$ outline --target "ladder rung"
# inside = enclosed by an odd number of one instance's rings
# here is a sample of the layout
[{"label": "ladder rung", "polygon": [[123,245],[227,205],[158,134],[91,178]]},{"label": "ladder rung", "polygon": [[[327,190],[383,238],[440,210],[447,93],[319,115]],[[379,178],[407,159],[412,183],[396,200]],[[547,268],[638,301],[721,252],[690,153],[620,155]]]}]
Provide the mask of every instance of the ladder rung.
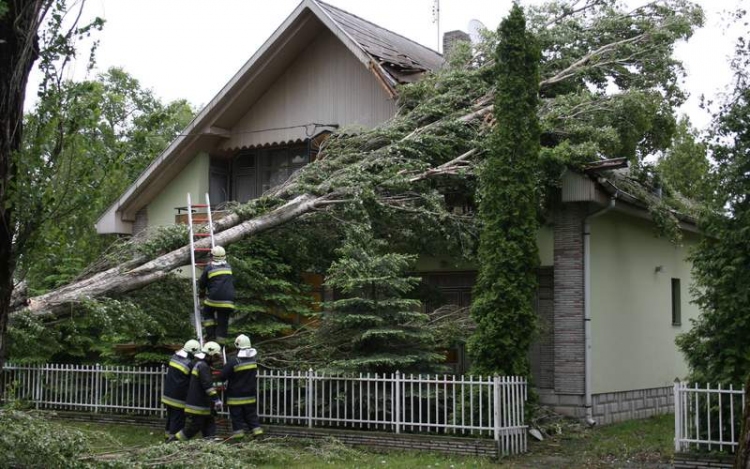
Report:
[{"label": "ladder rung", "polygon": [[210,252],[211,250],[211,248],[194,248],[194,251],[199,252]]},{"label": "ladder rung", "polygon": [[207,237],[211,235],[210,233],[194,233],[194,236],[197,237]]},{"label": "ladder rung", "polygon": [[191,207],[194,208],[208,208],[208,204],[192,204]]},{"label": "ladder rung", "polygon": [[207,222],[208,220],[208,218],[193,217],[193,219],[192,219],[194,224],[196,223],[200,223]]},{"label": "ladder rung", "polygon": [[205,262],[195,262],[195,266],[205,266],[209,263]]}]

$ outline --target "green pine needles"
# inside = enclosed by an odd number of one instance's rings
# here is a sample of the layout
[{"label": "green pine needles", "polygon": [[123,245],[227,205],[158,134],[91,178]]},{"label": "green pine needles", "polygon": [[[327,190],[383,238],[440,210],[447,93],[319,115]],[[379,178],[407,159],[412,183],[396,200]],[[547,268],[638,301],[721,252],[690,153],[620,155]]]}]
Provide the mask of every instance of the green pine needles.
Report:
[{"label": "green pine needles", "polygon": [[478,326],[469,343],[469,351],[475,372],[482,374],[516,375],[527,376],[529,372],[527,353],[536,328],[536,316],[532,305],[536,284],[536,267],[538,263],[536,235],[538,229],[539,127],[537,113],[540,52],[533,37],[526,30],[524,12],[515,4],[509,16],[499,27],[500,40],[496,50],[497,91],[495,97],[494,115],[498,123],[490,138],[479,176],[479,219],[482,226],[478,256],[480,267],[471,313]]},{"label": "green pine needles", "polygon": [[419,278],[403,274],[414,261],[416,256],[387,252],[387,242],[374,238],[368,223],[351,225],[347,230],[346,240],[339,250],[340,258],[333,263],[329,269],[326,284],[334,289],[340,297],[326,305],[326,312],[319,332],[320,342],[331,348],[330,367],[338,371],[387,373],[396,371],[407,372],[428,372],[435,369],[436,363],[442,360],[442,356],[434,352],[435,347],[433,335],[425,326],[428,316],[420,311],[420,301],[406,297],[419,282]]}]

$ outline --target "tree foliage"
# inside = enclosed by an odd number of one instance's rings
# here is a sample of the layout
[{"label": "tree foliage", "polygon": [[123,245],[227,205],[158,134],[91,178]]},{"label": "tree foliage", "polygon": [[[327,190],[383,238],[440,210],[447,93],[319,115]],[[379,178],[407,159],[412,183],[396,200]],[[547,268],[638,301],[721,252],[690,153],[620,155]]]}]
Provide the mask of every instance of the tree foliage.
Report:
[{"label": "tree foliage", "polygon": [[[494,58],[486,52],[495,48],[497,38],[491,36],[476,56],[468,55],[468,48],[453,58],[450,66],[400,90],[399,112],[393,119],[374,129],[362,132],[344,131],[332,135],[314,162],[262,199],[251,202],[227,218],[226,228],[242,223],[242,232],[255,234],[268,229],[283,230],[278,224],[303,216],[306,226],[343,226],[366,223],[375,240],[384,240],[397,252],[476,259],[476,169],[492,129],[510,124],[491,117],[495,89]],[[557,2],[529,10],[528,29],[537,35],[542,50],[539,116],[541,131],[541,181],[537,188],[546,196],[555,190],[562,169],[605,157],[627,156],[637,163],[647,154],[665,148],[675,124],[671,109],[683,99],[676,84],[682,68],[670,57],[674,42],[687,38],[703,19],[699,8],[681,0],[658,1],[633,11],[625,11],[613,0],[589,0],[580,8]],[[164,273],[187,259],[188,251],[183,249],[151,261],[140,253],[136,260],[122,265],[109,264],[106,271],[64,289],[77,292],[64,298],[67,302],[88,294],[96,296],[113,290],[128,291],[163,277]],[[233,227],[224,231],[239,240]],[[606,92],[609,85],[616,86],[616,92]],[[533,211],[547,207],[536,203]]]},{"label": "tree foliage", "polygon": [[692,329],[678,338],[678,345],[687,357],[692,381],[740,385],[750,373],[750,354],[745,346],[750,330],[750,209],[750,48],[746,39],[739,39],[733,64],[736,86],[716,117],[711,150],[715,165],[711,174],[714,184],[707,202],[707,208],[701,215],[700,226],[704,235],[692,257],[696,302],[702,313],[694,323]]},{"label": "tree foliage", "polygon": [[52,214],[68,200],[61,197],[66,194],[54,192],[59,180],[55,176],[66,171],[66,159],[61,157],[65,143],[65,131],[71,126],[58,121],[56,132],[48,136],[50,140],[37,142],[45,153],[31,155],[25,152],[24,142],[26,138],[23,115],[29,73],[35,61],[39,60],[42,77],[39,92],[41,99],[49,96],[47,117],[54,120],[54,114],[66,112],[57,99],[63,71],[70,58],[75,54],[74,41],[87,36],[103,24],[98,18],[84,25],[66,23],[68,9],[64,0],[17,0],[3,3],[0,9],[0,368],[3,362],[6,348],[5,336],[18,261],[34,238],[43,220],[53,218]]},{"label": "tree foliage", "polygon": [[692,127],[688,118],[684,117],[679,121],[672,144],[658,161],[656,170],[663,178],[667,184],[689,199],[696,201],[703,201],[710,196],[708,179],[710,166],[707,155],[707,146],[699,137],[696,129]]},{"label": "tree foliage", "polygon": [[528,350],[536,328],[536,316],[532,304],[536,283],[536,267],[538,263],[536,236],[538,230],[539,126],[537,114],[540,52],[534,37],[527,32],[523,10],[515,3],[510,14],[500,25],[495,67],[497,76],[494,115],[498,122],[488,142],[485,159],[479,173],[479,220],[482,225],[478,252],[479,272],[471,313],[477,324],[477,330],[468,343],[473,369],[480,374],[528,376]]},{"label": "tree foliage", "polygon": [[419,278],[405,275],[416,257],[388,251],[388,244],[383,240],[374,238],[368,226],[364,224],[349,227],[337,260],[333,262],[327,273],[326,285],[334,289],[339,297],[326,304],[318,335],[319,343],[330,351],[328,366],[337,371],[383,373],[399,371],[404,372],[430,372],[442,358],[435,350],[434,337],[424,325],[427,321],[427,315],[420,311],[420,302],[407,296],[417,285]]},{"label": "tree foliage", "polygon": [[69,282],[87,266],[99,258],[112,239],[97,234],[94,225],[101,212],[124,190],[193,117],[193,111],[185,101],[164,104],[149,90],[143,90],[138,81],[121,69],[113,68],[93,80],[76,82],[64,81],[40,94],[38,105],[26,117],[26,135],[22,149],[18,153],[19,164],[24,170],[16,190],[36,196],[19,198],[17,205],[22,212],[32,211],[35,228],[24,235],[25,247],[16,277],[26,279],[32,291],[44,291]]}]

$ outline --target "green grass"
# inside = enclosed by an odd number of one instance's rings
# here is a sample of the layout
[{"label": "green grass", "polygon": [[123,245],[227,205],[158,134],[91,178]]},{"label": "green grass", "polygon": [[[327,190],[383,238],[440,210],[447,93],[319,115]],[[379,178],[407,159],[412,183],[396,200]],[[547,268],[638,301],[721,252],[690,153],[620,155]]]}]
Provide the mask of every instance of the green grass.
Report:
[{"label": "green grass", "polygon": [[560,435],[556,435],[542,442],[531,442],[528,454],[506,459],[507,467],[587,468],[631,467],[636,468],[664,467],[670,463],[673,457],[674,415],[664,415],[647,419],[630,421],[617,424],[588,428],[569,428]]},{"label": "green grass", "polygon": [[126,448],[142,447],[157,444],[163,442],[163,433],[153,428],[122,424],[111,424],[68,421],[64,421],[59,423],[67,428],[79,430],[89,437],[92,446],[98,453],[120,450]]},{"label": "green grass", "polygon": [[[488,468],[504,467],[517,469],[536,468],[552,469],[559,468],[667,468],[672,458],[673,416],[668,415],[601,427],[585,428],[575,425],[564,427],[563,433],[549,438],[542,442],[530,441],[529,453],[496,461],[477,457],[453,457],[424,452],[379,452],[348,449],[335,442],[305,441],[273,437],[252,445],[259,445],[255,450],[268,456],[263,463],[255,466],[272,469],[321,468],[343,469],[358,468],[427,468],[431,469]],[[154,429],[124,425],[65,422],[64,426],[78,429],[90,436],[97,453],[112,453],[130,449],[150,447],[161,444],[162,433]]]}]

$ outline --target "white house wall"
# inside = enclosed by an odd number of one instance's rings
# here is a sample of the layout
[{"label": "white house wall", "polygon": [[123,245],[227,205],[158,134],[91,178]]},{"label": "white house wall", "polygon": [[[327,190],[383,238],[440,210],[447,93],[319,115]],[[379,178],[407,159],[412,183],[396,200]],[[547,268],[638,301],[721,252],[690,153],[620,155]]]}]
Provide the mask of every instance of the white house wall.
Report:
[{"label": "white house wall", "polygon": [[[698,317],[698,308],[690,302],[690,265],[686,260],[689,248],[697,242],[696,234],[684,233],[683,246],[675,246],[665,239],[655,237],[653,223],[618,213],[611,213],[592,221],[591,231],[592,371],[592,390],[594,394],[669,386],[676,376],[682,378],[687,374],[687,366],[675,343],[676,335],[688,330],[691,318]],[[681,326],[672,325],[671,278],[679,278],[681,282]]]},{"label": "white house wall", "polygon": [[353,127],[373,127],[395,115],[396,106],[374,76],[333,34],[326,30],[320,34],[315,39],[240,120],[232,130],[232,136],[221,147],[225,149],[230,149],[306,138],[326,128],[295,128],[279,130],[268,130],[314,123],[328,124],[335,123],[342,128]]},{"label": "white house wall", "polygon": [[180,173],[161,190],[159,194],[148,206],[148,221],[149,227],[171,225],[175,224],[176,207],[186,207],[186,196],[190,191],[193,203],[204,203],[205,193],[208,193],[209,159],[207,153],[199,153]]}]

